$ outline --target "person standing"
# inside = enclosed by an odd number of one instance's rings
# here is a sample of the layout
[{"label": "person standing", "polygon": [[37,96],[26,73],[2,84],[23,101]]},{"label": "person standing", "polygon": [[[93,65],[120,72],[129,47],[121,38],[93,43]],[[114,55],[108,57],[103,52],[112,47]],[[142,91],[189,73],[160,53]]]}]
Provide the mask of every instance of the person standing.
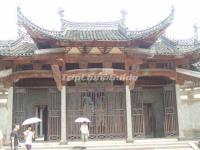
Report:
[{"label": "person standing", "polygon": [[3,134],[1,130],[0,131],[0,149],[3,148]]},{"label": "person standing", "polygon": [[14,150],[18,150],[19,142],[19,133],[18,133],[20,129],[20,125],[19,124],[15,124],[15,127],[11,133],[11,137],[10,135],[11,139],[11,149]]},{"label": "person standing", "polygon": [[81,137],[82,141],[86,142],[88,140],[89,134],[89,130],[87,122],[83,122],[81,125],[80,130],[81,133]]},{"label": "person standing", "polygon": [[24,132],[25,140],[25,145],[27,150],[31,150],[32,146],[32,140],[34,137],[34,131],[33,133],[32,128],[30,125],[27,130]]}]

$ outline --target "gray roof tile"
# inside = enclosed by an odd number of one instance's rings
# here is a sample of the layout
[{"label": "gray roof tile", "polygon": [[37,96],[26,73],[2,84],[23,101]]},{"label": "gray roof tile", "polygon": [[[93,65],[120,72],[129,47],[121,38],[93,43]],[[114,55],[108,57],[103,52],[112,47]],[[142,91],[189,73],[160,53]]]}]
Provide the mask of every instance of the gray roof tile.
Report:
[{"label": "gray roof tile", "polygon": [[120,31],[114,30],[85,30],[87,31],[83,30],[82,31],[80,30],[69,30],[65,32],[65,40],[81,41],[94,40],[101,40],[99,41],[108,40],[128,40],[128,38],[124,35],[119,32]]}]

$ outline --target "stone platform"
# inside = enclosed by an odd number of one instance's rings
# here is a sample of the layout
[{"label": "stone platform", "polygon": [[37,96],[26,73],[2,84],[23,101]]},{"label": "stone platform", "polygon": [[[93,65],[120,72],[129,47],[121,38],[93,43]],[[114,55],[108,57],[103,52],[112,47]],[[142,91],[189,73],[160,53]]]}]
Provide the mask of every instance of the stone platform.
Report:
[{"label": "stone platform", "polygon": [[[121,140],[107,141],[89,141],[85,143],[81,142],[70,142],[66,145],[61,145],[57,142],[33,143],[33,147],[32,150],[81,150],[85,148],[88,150],[199,150],[197,146],[196,147],[197,141],[179,141],[176,139],[146,139],[144,140],[136,140],[132,143],[125,143],[127,142]],[[19,149],[20,150],[25,150],[25,148],[23,144],[22,145]],[[8,146],[3,149],[5,150],[9,150]]]}]

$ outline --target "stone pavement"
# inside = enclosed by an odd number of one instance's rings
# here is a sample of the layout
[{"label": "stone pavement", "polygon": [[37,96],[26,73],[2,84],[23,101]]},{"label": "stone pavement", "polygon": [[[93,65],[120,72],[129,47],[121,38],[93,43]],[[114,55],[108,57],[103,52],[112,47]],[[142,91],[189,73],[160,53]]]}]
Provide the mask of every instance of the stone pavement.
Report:
[{"label": "stone pavement", "polygon": [[[125,143],[127,142],[121,140],[109,141],[90,141],[85,143],[85,144],[81,142],[69,142],[68,145],[59,145],[59,143],[55,142],[35,143],[33,143],[33,149],[31,150],[82,150],[85,148],[88,150],[199,150],[199,148],[195,145],[197,145],[197,141],[179,141],[176,139],[147,139],[143,140],[135,140],[134,143]],[[25,148],[23,144],[22,147],[19,148],[19,150],[25,150]],[[5,150],[9,150],[8,146],[3,149]]]}]

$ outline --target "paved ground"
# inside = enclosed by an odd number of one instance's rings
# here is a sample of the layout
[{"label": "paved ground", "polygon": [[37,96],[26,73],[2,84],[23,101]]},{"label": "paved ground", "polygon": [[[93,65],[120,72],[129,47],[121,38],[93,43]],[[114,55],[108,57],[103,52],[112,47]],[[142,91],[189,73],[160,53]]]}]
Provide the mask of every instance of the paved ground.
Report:
[{"label": "paved ground", "polygon": [[[82,150],[85,148],[88,150],[199,150],[197,146],[196,147],[197,141],[179,141],[176,139],[146,139],[144,140],[136,140],[132,143],[125,143],[127,142],[121,140],[117,141],[90,141],[85,143],[79,142],[70,142],[66,145],[59,145],[59,143],[57,142],[35,143],[33,145],[33,149],[31,150]],[[19,150],[25,150],[25,148],[23,144],[22,147],[19,148]],[[4,150],[9,150],[9,147],[5,147]]]}]

